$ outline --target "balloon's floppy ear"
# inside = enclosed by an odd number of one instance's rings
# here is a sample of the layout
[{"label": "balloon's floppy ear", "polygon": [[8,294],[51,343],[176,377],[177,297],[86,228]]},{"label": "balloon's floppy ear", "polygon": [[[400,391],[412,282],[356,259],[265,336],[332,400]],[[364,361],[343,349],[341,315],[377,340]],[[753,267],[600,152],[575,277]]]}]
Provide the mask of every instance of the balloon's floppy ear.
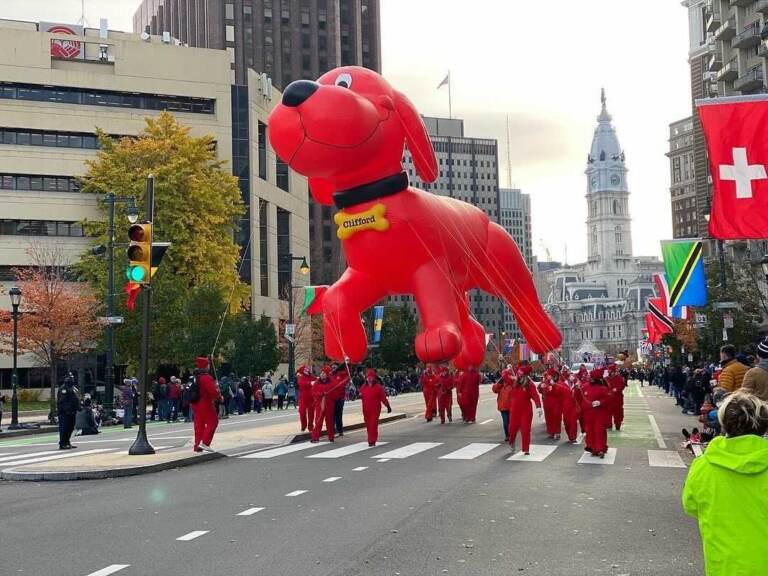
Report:
[{"label": "balloon's floppy ear", "polygon": [[333,204],[333,199],[334,187],[330,182],[322,178],[310,177],[308,180],[309,189],[315,201],[320,204],[329,206]]},{"label": "balloon's floppy ear", "polygon": [[425,126],[415,107],[407,97],[398,91],[394,91],[395,110],[405,133],[406,144],[413,158],[415,169],[422,181],[430,183],[436,180],[437,174],[437,162],[434,151]]}]

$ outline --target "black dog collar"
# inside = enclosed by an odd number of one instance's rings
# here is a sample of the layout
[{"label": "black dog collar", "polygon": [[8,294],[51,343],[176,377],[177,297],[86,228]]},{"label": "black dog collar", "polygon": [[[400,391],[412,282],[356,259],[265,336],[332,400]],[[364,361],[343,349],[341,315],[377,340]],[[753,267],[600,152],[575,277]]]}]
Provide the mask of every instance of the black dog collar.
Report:
[{"label": "black dog collar", "polygon": [[349,207],[379,198],[395,194],[407,188],[409,184],[408,176],[405,171],[391,176],[352,188],[344,190],[334,193],[333,197],[335,206],[340,209]]}]

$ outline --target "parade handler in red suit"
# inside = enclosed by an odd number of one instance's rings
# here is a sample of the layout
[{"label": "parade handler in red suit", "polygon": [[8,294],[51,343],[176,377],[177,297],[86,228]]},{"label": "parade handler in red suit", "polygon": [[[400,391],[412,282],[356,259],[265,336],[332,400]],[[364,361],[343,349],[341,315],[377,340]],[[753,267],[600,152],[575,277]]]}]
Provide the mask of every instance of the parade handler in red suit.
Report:
[{"label": "parade handler in red suit", "polygon": [[206,451],[213,452],[211,445],[218,422],[218,416],[215,403],[223,400],[218,387],[209,372],[209,359],[199,356],[196,360],[196,385],[199,391],[196,398],[191,403],[194,415],[194,440],[193,451],[198,452]]},{"label": "parade handler in red suit", "polygon": [[461,402],[463,405],[463,415],[465,423],[475,423],[477,407],[479,400],[479,394],[480,376],[477,370],[474,366],[470,366],[460,374],[459,387],[461,391]]},{"label": "parade handler in red suit", "polygon": [[527,456],[530,452],[530,442],[533,413],[531,401],[537,407],[539,415],[541,415],[541,401],[535,385],[530,379],[532,368],[528,365],[517,368],[517,380],[511,391],[510,398],[509,429],[509,446],[514,449],[517,432],[521,433],[521,449]]},{"label": "parade handler in red suit", "polygon": [[446,415],[449,422],[452,422],[452,411],[454,379],[447,366],[444,366],[439,373],[437,380],[437,395],[438,411],[440,416],[441,424],[445,423]]},{"label": "parade handler in red suit", "polygon": [[627,386],[625,378],[619,372],[615,364],[608,365],[608,375],[606,380],[610,395],[609,404],[609,412],[606,419],[606,425],[608,429],[614,427],[618,431],[620,430],[623,422],[624,414],[624,402],[623,391]]},{"label": "parade handler in red suit", "polygon": [[560,404],[562,420],[569,441],[573,444],[577,442],[578,412],[577,402],[574,397],[572,389],[568,381],[570,374],[568,370],[563,370],[559,379],[554,385],[553,393],[557,397]]},{"label": "parade handler in red suit", "polygon": [[301,429],[303,433],[306,429],[312,430],[314,421],[314,400],[312,394],[312,384],[315,378],[310,368],[306,365],[302,365],[297,372],[297,380],[299,392],[299,398],[298,409],[300,417]]},{"label": "parade handler in red suit", "polygon": [[582,385],[582,408],[584,415],[584,422],[586,430],[585,450],[598,457],[603,458],[608,448],[606,423],[609,416],[610,393],[603,377],[603,369],[595,369],[590,373],[591,379],[589,384]]},{"label": "parade handler in red suit", "polygon": [[387,408],[388,413],[392,412],[386,393],[374,369],[368,369],[366,376],[366,381],[360,389],[364,421],[366,426],[368,443],[370,447],[375,446],[378,438],[378,425],[382,404]]},{"label": "parade handler in red suit", "polygon": [[555,391],[555,386],[559,378],[559,373],[556,369],[552,368],[545,373],[543,382],[539,386],[539,391],[542,396],[542,401],[546,428],[549,439],[559,439],[561,431],[562,408],[561,404],[561,400]]},{"label": "parade handler in red suit", "polygon": [[421,384],[425,402],[425,418],[428,423],[433,420],[437,410],[437,398],[436,394],[437,384],[437,377],[428,365],[420,377],[420,384]]},{"label": "parade handler in red suit", "polygon": [[324,366],[317,380],[315,380],[312,386],[312,395],[315,409],[314,418],[314,425],[311,435],[311,442],[315,443],[319,441],[324,420],[329,441],[334,443],[334,401],[331,395],[331,390],[332,384],[329,376],[332,369],[328,366]]}]

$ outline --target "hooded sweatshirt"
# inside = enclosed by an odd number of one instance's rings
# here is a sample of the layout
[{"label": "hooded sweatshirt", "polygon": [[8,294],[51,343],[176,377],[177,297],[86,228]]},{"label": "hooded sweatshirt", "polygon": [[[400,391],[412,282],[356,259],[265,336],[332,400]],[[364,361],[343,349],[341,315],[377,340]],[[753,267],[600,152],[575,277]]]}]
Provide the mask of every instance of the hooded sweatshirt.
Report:
[{"label": "hooded sweatshirt", "polygon": [[713,439],[702,456],[694,460],[687,477],[682,496],[682,501],[685,512],[698,519],[704,553],[707,576],[754,576],[768,574],[768,441],[756,435],[747,435],[732,438],[720,437]]}]

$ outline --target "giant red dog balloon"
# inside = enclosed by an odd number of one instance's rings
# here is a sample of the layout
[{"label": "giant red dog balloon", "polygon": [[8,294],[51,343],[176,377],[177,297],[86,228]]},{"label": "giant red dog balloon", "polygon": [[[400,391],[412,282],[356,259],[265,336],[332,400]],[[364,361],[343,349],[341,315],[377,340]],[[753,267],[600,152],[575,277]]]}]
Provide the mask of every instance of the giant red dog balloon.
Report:
[{"label": "giant red dog balloon", "polygon": [[483,212],[470,204],[410,187],[401,163],[405,143],[421,179],[431,183],[437,176],[437,161],[425,127],[414,105],[374,71],[357,67],[343,67],[325,73],[317,82],[302,80],[291,83],[268,119],[269,133],[274,151],[295,171],[308,177],[311,193],[318,203],[338,207],[335,221],[349,268],[330,288],[322,287],[309,313],[323,313],[326,354],[333,359],[360,362],[365,356],[368,344],[360,313],[390,294],[413,294],[418,308],[423,329],[414,342],[417,355],[424,362],[452,361],[460,367],[482,363],[486,349],[485,329],[471,317],[466,291],[476,287],[505,300],[515,315],[522,332],[533,350],[541,354],[560,346],[560,333],[540,306],[531,276],[513,239]]}]

